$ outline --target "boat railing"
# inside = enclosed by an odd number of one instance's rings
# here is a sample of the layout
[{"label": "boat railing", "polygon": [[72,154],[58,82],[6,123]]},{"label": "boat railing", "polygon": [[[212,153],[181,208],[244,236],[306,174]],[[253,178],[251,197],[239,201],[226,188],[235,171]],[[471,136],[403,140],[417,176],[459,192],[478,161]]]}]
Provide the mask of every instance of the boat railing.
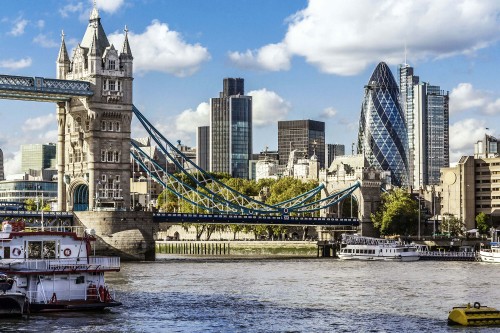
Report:
[{"label": "boat railing", "polygon": [[88,260],[85,256],[80,258],[48,259],[33,259],[9,261],[5,260],[2,263],[0,268],[19,271],[23,270],[44,271],[65,271],[86,270],[84,271],[93,270],[120,270],[120,257],[89,257]]},{"label": "boat railing", "polygon": [[44,227],[40,227],[36,226],[38,227],[25,227],[24,231],[27,232],[61,232],[76,233],[76,235],[80,237],[84,235],[85,229],[84,227],[80,226],[56,226]]},{"label": "boat railing", "polygon": [[457,257],[466,258],[475,258],[477,253],[473,252],[457,252],[449,251],[451,252],[441,251],[421,251],[419,252],[421,256],[436,257],[448,257],[459,258]]},{"label": "boat railing", "polygon": [[383,239],[354,235],[342,234],[342,243],[350,245],[375,245],[384,247],[385,246],[389,247],[398,246],[402,246],[406,244],[396,240],[387,239]]}]

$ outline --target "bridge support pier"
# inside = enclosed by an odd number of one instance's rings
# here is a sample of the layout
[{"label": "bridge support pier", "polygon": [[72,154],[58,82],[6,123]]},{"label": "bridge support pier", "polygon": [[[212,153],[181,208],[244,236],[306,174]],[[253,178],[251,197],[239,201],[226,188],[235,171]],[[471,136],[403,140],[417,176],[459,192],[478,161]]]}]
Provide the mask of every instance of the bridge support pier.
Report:
[{"label": "bridge support pier", "polygon": [[79,212],[74,212],[74,221],[75,225],[80,225],[86,228],[95,230],[97,240],[93,245],[97,255],[118,255],[122,260],[139,261],[155,261],[155,243],[154,236],[157,231],[157,226],[153,222],[153,216],[151,212],[102,211],[81,211]]}]

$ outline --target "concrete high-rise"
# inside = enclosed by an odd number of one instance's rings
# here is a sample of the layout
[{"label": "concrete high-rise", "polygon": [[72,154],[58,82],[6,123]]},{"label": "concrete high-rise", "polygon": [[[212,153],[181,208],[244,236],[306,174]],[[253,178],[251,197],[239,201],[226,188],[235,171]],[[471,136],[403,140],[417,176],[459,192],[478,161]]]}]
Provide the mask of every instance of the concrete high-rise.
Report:
[{"label": "concrete high-rise", "polygon": [[0,148],[0,181],[5,180],[4,163],[3,152]]},{"label": "concrete high-rise", "polygon": [[55,143],[50,143],[46,144],[29,144],[21,145],[21,171],[25,173],[29,173],[29,169],[38,171],[49,168],[56,168],[56,147],[57,147]]},{"label": "concrete high-rise", "polygon": [[420,82],[419,77],[414,74],[414,68],[405,63],[399,67],[401,100],[407,126],[408,136],[409,183],[414,189],[422,188],[426,185],[439,185],[440,168],[449,167],[449,101],[448,92],[441,91],[439,86],[433,86],[425,82]]},{"label": "concrete high-rise", "polygon": [[365,92],[361,110],[358,138],[358,153],[363,153],[369,164],[391,173],[391,183],[396,186],[407,186],[409,169],[408,160],[408,137],[404,113],[399,101],[399,91],[398,86],[389,68],[386,63],[382,62],[378,64],[365,87]]},{"label": "concrete high-rise", "polygon": [[438,185],[440,182],[440,169],[449,167],[449,93],[441,90],[439,86],[433,86],[424,82],[414,86],[414,105],[413,144],[414,148],[413,153],[413,186],[415,189],[424,187],[426,185]]},{"label": "concrete high-rise", "polygon": [[278,121],[278,145],[279,165],[285,165],[288,163],[291,151],[295,151],[304,155],[309,158],[316,155],[321,168],[325,168],[325,123],[320,121],[310,120],[293,120],[289,121]]},{"label": "concrete high-rise", "polygon": [[252,152],[252,96],[244,96],[244,80],[241,78],[225,78],[223,81],[223,89],[218,98],[210,98],[210,171],[215,172],[220,172],[229,174],[233,177],[249,179],[249,162]]},{"label": "concrete high-rise", "polygon": [[197,142],[196,153],[196,164],[202,169],[208,171],[210,163],[210,126],[200,126],[197,130],[197,134],[196,138]]}]

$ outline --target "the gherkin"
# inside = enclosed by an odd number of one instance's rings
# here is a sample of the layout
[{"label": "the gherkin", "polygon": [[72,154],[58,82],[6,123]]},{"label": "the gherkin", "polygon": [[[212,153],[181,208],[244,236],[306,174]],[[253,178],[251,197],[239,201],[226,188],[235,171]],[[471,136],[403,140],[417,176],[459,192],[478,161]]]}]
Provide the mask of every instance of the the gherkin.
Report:
[{"label": "the gherkin", "polygon": [[391,183],[396,186],[408,186],[408,135],[403,110],[399,101],[399,91],[398,86],[389,68],[385,63],[381,62],[376,67],[368,83],[365,87],[365,92],[361,110],[358,138],[358,152],[364,154],[370,164],[383,170],[391,172]]}]

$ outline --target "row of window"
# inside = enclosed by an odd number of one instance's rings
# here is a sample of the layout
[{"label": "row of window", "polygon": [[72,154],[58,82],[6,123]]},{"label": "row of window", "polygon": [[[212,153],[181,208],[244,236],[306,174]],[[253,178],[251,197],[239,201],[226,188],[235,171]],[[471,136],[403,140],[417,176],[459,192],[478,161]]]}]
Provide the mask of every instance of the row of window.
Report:
[{"label": "row of window", "polygon": [[86,162],[87,160],[87,154],[84,152],[79,151],[75,151],[75,153],[69,153],[68,156],[69,163]]},{"label": "row of window", "polygon": [[121,153],[119,151],[105,150],[101,150],[101,162],[112,162],[116,163],[120,162],[120,157]]},{"label": "row of window", "polygon": [[116,80],[106,79],[103,83],[103,90],[108,91],[122,91],[122,83],[120,80]]},{"label": "row of window", "polygon": [[101,120],[101,131],[112,131],[119,132],[121,128],[120,123],[119,121],[107,121],[103,120],[102,122]]},{"label": "row of window", "polygon": [[476,205],[476,208],[496,208],[500,207],[500,204],[494,204],[488,205],[490,204],[483,204],[481,205]]}]

